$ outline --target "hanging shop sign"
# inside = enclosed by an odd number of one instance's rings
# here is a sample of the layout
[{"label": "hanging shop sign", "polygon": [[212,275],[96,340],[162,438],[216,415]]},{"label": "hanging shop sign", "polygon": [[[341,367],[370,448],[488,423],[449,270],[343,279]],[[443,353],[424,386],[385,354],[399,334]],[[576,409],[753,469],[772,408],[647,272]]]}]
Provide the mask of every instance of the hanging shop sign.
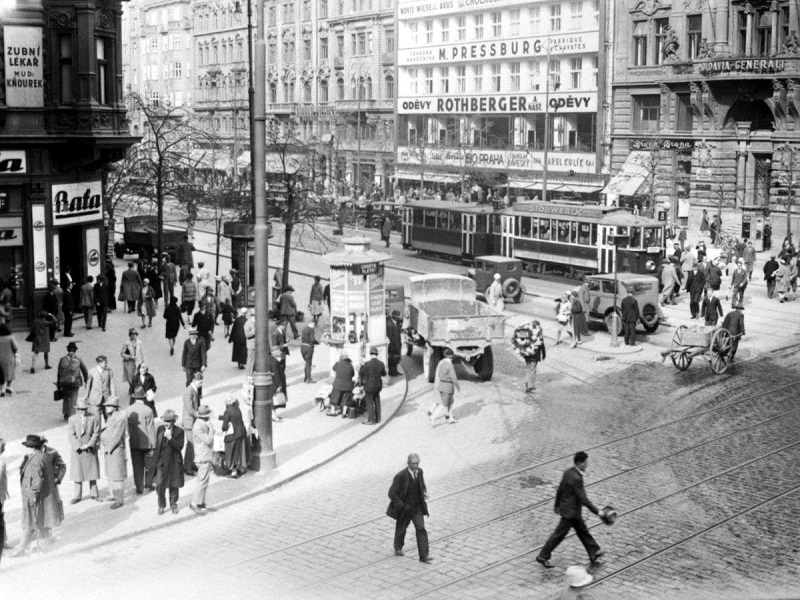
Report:
[{"label": "hanging shop sign", "polygon": [[503,94],[472,96],[435,96],[424,99],[408,97],[399,97],[399,114],[451,114],[455,115],[472,114],[496,114],[565,113],[594,113],[598,111],[597,92],[573,93],[552,92],[548,95],[540,93],[526,95],[507,95]]},{"label": "hanging shop sign", "polygon": [[102,219],[102,185],[100,181],[65,184],[54,184],[51,191],[53,224],[57,226],[91,222]]},{"label": "hanging shop sign", "polygon": [[13,217],[11,218],[0,219],[0,247],[19,246],[23,245],[23,236],[22,217]]},{"label": "hanging shop sign", "polygon": [[23,174],[27,172],[26,153],[22,150],[0,150],[0,176],[5,175]]},{"label": "hanging shop sign", "polygon": [[14,26],[5,26],[3,47],[5,68],[5,102],[8,107],[43,107],[44,103],[43,86],[43,59],[42,55],[43,37],[43,29],[38,27]]}]

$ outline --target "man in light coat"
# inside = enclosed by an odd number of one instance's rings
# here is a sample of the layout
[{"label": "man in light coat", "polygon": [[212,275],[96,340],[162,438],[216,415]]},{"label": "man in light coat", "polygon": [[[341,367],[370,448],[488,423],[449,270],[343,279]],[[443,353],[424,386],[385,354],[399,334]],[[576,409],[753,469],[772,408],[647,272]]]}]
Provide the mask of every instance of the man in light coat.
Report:
[{"label": "man in light coat", "polygon": [[493,282],[486,291],[486,299],[488,304],[500,312],[504,311],[504,297],[502,289],[501,276],[499,273],[494,273]]},{"label": "man in light coat", "polygon": [[182,426],[185,432],[186,444],[184,456],[184,470],[185,474],[190,476],[196,474],[198,470],[195,460],[195,455],[193,438],[192,433],[194,424],[197,417],[202,396],[203,374],[198,372],[194,374],[194,378],[186,388],[183,395],[183,403]]},{"label": "man in light coat", "polygon": [[119,404],[116,397],[112,396],[105,401],[105,408],[107,416],[105,426],[101,432],[100,437],[105,457],[105,468],[109,486],[112,496],[108,499],[114,501],[110,509],[118,509],[124,505],[124,481],[127,476],[127,471],[125,441],[127,434],[128,421],[124,413],[119,411]]},{"label": "man in light coat", "polygon": [[452,416],[452,407],[454,403],[454,394],[456,390],[460,392],[460,388],[452,359],[454,352],[449,348],[444,349],[444,358],[441,359],[437,367],[435,378],[435,384],[439,393],[440,398],[438,403],[433,407],[430,413],[430,421],[432,426],[436,426],[436,421],[441,414],[445,414],[447,422],[452,423],[456,423],[456,419]]},{"label": "man in light coat", "polygon": [[667,303],[676,304],[672,296],[675,289],[681,284],[677,274],[674,263],[671,261],[664,261],[664,264],[661,275],[661,279],[663,287],[661,294],[661,304],[663,307]]},{"label": "man in light coat", "polygon": [[71,341],[67,346],[67,354],[59,360],[57,375],[57,384],[62,396],[62,411],[65,422],[71,415],[75,414],[75,407],[79,391],[84,385],[88,379],[88,371],[82,360],[76,356],[78,345]]},{"label": "man in light coat", "polygon": [[70,475],[74,485],[74,494],[69,504],[77,504],[82,498],[82,483],[88,480],[90,497],[96,501],[100,501],[98,492],[97,481],[100,477],[100,471],[98,455],[98,448],[100,433],[100,423],[97,417],[88,413],[89,404],[82,398],[77,401],[76,412],[68,421],[68,437],[72,450],[70,465]]},{"label": "man in light coat", "polygon": [[208,512],[205,502],[206,493],[210,480],[211,473],[213,472],[214,456],[213,444],[214,440],[214,427],[210,420],[212,410],[206,405],[201,405],[197,411],[197,417],[194,423],[191,433],[195,446],[195,461],[197,465],[196,480],[196,488],[189,508],[197,514],[204,515]]},{"label": "man in light coat", "polygon": [[152,464],[148,464],[148,456],[152,458],[152,452],[155,446],[156,431],[153,410],[145,404],[146,393],[143,387],[136,387],[131,397],[132,404],[127,410],[128,430],[134,482],[137,494],[143,494],[145,486],[151,490],[154,472]]},{"label": "man in light coat", "polygon": [[103,406],[108,399],[116,395],[114,379],[112,370],[107,367],[108,362],[106,356],[101,355],[96,358],[97,366],[89,371],[85,391],[87,398],[88,407],[88,412],[99,419],[104,415]]}]

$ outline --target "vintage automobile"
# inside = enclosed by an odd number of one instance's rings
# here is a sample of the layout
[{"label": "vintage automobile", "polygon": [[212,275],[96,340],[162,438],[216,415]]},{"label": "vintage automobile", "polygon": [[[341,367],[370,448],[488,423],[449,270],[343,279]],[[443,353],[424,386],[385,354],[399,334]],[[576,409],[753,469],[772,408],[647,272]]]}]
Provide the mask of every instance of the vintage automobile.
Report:
[{"label": "vintage automobile", "polygon": [[[590,319],[603,320],[610,333],[612,329],[612,316],[614,309],[620,315],[620,306],[622,299],[626,297],[629,289],[633,290],[634,296],[638,302],[641,316],[641,324],[648,333],[652,333],[657,330],[661,316],[658,294],[659,282],[655,276],[626,273],[617,273],[617,303],[614,307],[614,274],[607,274],[586,276],[585,280],[588,285],[590,297],[588,311]],[[622,323],[619,317],[616,321],[618,335],[622,334]]]},{"label": "vintage automobile", "polygon": [[475,257],[475,267],[468,270],[467,276],[476,281],[476,288],[485,296],[489,287],[493,282],[495,273],[500,274],[504,298],[511,299],[516,303],[521,303],[524,292],[521,282],[522,274],[522,260],[494,255]]}]

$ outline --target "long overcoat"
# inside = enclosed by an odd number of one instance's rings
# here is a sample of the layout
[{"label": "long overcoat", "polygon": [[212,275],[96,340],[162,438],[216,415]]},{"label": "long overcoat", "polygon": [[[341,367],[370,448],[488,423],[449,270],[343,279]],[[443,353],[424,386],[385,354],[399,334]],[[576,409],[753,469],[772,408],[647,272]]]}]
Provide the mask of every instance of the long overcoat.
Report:
[{"label": "long overcoat", "polygon": [[54,491],[56,484],[56,478],[51,460],[44,451],[36,450],[24,458],[21,467],[21,477],[22,513],[21,518],[23,530],[31,531],[60,526],[62,514],[60,506],[56,506],[57,501]]},{"label": "long overcoat", "polygon": [[137,302],[141,293],[142,285],[142,281],[138,272],[133,269],[128,269],[123,272],[121,279],[120,292],[121,299],[128,302]]},{"label": "long overcoat", "polygon": [[[88,414],[86,418],[86,423],[83,433],[81,433],[82,414],[75,414],[68,420],[68,438],[72,448],[70,464],[70,477],[73,482],[96,481],[100,478],[100,472],[99,461],[97,452],[100,432],[100,425],[98,420],[94,415]],[[83,451],[79,454],[76,450],[84,445],[89,445],[91,450]]]},{"label": "long overcoat", "polygon": [[243,315],[238,317],[234,320],[229,338],[229,343],[233,344],[231,358],[232,362],[243,364],[247,363],[247,340],[245,332],[245,324],[247,320],[247,316]]},{"label": "long overcoat", "polygon": [[177,426],[172,426],[172,436],[170,440],[165,436],[166,426],[162,424],[157,428],[154,462],[156,466],[156,474],[155,479],[156,485],[162,485],[173,488],[181,488],[184,484],[184,477],[182,451],[184,444],[184,430]]},{"label": "long overcoat", "polygon": [[106,477],[111,481],[123,481],[127,476],[127,470],[125,440],[125,436],[127,428],[127,419],[124,413],[118,410],[107,419],[105,427],[101,431],[101,440],[105,457],[105,465]]}]

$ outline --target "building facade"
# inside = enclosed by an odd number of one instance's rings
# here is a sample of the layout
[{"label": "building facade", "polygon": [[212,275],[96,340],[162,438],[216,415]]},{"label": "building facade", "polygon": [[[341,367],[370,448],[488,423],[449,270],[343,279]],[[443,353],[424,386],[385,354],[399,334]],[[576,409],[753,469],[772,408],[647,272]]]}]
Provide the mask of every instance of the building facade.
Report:
[{"label": "building facade", "polygon": [[785,220],[776,216],[791,197],[800,173],[800,47],[797,6],[788,1],[682,1],[629,0],[617,3],[614,15],[612,170],[618,174],[612,182],[611,197],[644,211],[665,208],[669,219],[682,224],[703,208],[734,214],[733,221],[722,225],[732,235],[761,239],[764,226],[771,218],[774,238],[785,228]]},{"label": "building facade", "polygon": [[455,188],[457,193],[474,185],[507,189],[510,194],[554,198],[596,198],[603,185],[603,156],[601,112],[604,70],[604,50],[600,43],[601,3],[581,0],[562,2],[507,0],[480,2],[441,0],[398,0],[397,113],[397,176],[401,185]]},{"label": "building facade", "polygon": [[79,286],[88,275],[99,275],[104,268],[106,254],[102,182],[104,167],[121,158],[123,151],[135,141],[129,134],[124,102],[121,63],[121,2],[113,0],[82,3],[49,0],[20,2],[2,14],[3,73],[0,94],[0,280],[13,296],[14,327],[26,327],[39,309],[49,282],[70,268],[73,279]]}]

